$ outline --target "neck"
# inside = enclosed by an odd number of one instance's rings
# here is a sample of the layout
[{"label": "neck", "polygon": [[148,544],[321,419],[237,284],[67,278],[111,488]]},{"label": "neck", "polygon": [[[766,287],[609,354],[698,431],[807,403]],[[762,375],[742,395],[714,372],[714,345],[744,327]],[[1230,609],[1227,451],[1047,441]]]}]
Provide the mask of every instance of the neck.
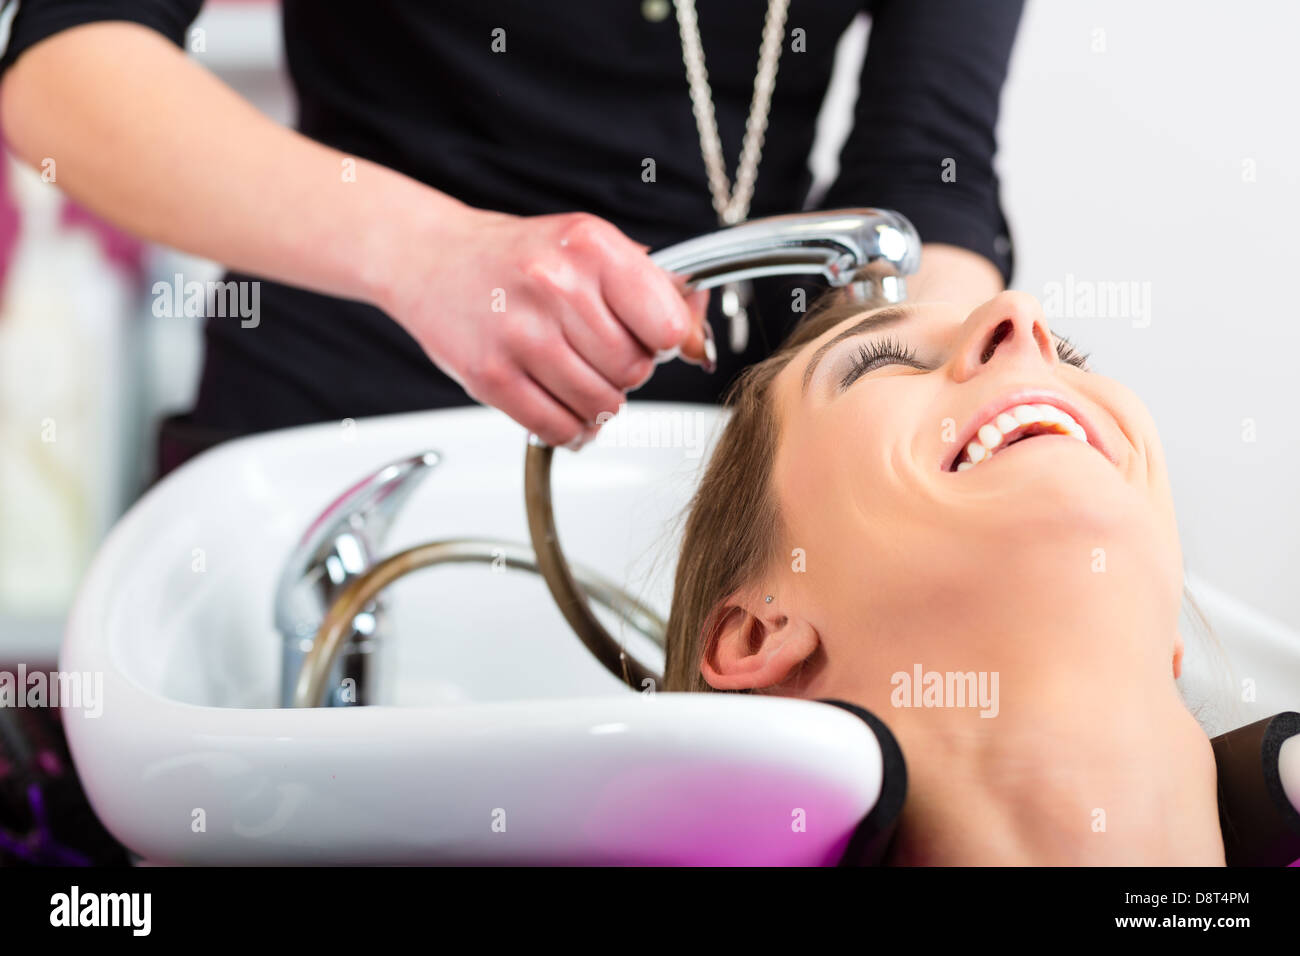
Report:
[{"label": "neck", "polygon": [[[888,862],[899,865],[1224,865],[1224,853],[1218,820],[1215,760],[1207,737],[1174,693],[1126,696],[1131,703],[1122,706],[1103,688],[1064,687],[1037,721],[1011,724],[984,733],[977,727],[939,729],[901,721],[898,736],[908,763],[908,796]],[[1096,702],[1107,702],[1100,714]]]},{"label": "neck", "polygon": [[[944,706],[915,706],[916,696],[896,693],[884,707],[878,681],[855,697],[872,701],[898,739],[908,765],[908,795],[887,862],[902,865],[1224,865],[1217,804],[1217,771],[1209,739],[1180,699],[1172,674],[1178,601],[1152,601],[1153,583],[1140,576],[1096,575],[1067,588],[1020,587],[997,593],[973,614],[968,602],[959,614],[946,610],[964,602],[936,602],[922,627],[888,641],[884,673],[914,672],[918,661],[926,672],[986,672],[985,688],[998,676],[994,715],[984,700],[961,708],[951,697],[938,697]],[[882,673],[874,664],[857,673]]]}]

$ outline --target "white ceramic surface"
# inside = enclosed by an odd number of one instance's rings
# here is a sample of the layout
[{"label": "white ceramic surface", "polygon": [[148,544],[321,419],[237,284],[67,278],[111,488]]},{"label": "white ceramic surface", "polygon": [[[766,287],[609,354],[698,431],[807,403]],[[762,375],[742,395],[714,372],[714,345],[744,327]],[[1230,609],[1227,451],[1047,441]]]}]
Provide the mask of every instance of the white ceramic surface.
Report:
[{"label": "white ceramic surface", "polygon": [[[382,706],[288,711],[276,707],[280,639],[272,624],[273,589],[283,560],[301,531],[342,488],[390,461],[433,447],[444,459],[410,499],[387,542],[392,550],[435,537],[490,536],[527,542],[522,489],[525,431],[496,411],[473,408],[301,428],[242,440],[208,452],[159,483],[112,531],[81,588],[60,655],[62,670],[104,674],[102,716],[64,715],[70,746],[95,810],[117,838],[150,861],[166,863],[834,863],[880,789],[880,753],[872,732],[851,713],[813,702],[743,697],[630,692],[596,662],[568,629],[539,577],[482,565],[428,568],[391,588],[391,639],[381,668]],[[681,448],[590,446],[579,454],[557,451],[553,475],[557,523],[570,555],[621,581],[647,579],[649,560],[667,545],[660,526],[688,497],[702,450],[693,430],[716,410],[645,404],[642,412],[666,411],[681,430]],[[671,556],[642,595],[663,610]],[[663,661],[633,644],[645,660]]]},{"label": "white ceramic surface", "polygon": [[[329,863],[523,862],[536,863],[831,863],[880,792],[880,753],[869,728],[843,710],[804,701],[726,695],[634,694],[599,666],[568,629],[539,577],[480,565],[432,568],[390,588],[390,634],[381,659],[381,706],[289,711],[276,707],[280,638],[272,625],[272,595],[283,560],[306,525],[347,485],[391,461],[433,448],[444,460],[411,497],[387,542],[389,551],[434,538],[477,536],[527,541],[522,489],[525,432],[493,409],[465,408],[294,429],[233,442],[200,456],[153,489],[117,525],[97,556],[73,608],[59,663],[64,671],[103,673],[103,716],[64,715],[72,753],[97,814],[120,840],[148,860],[164,863]],[[566,554],[620,582],[638,582],[637,594],[663,613],[667,610],[676,538],[671,521],[687,500],[722,417],[713,407],[633,403],[622,430],[576,454],[558,451],[553,472],[557,521]],[[1227,656],[1222,662],[1190,642],[1183,690],[1211,734],[1300,705],[1300,637],[1193,577],[1190,583]],[[652,426],[676,428],[676,447],[644,447]],[[633,652],[658,665],[663,659],[633,639]],[[808,822],[804,833],[790,826],[800,809]]]}]

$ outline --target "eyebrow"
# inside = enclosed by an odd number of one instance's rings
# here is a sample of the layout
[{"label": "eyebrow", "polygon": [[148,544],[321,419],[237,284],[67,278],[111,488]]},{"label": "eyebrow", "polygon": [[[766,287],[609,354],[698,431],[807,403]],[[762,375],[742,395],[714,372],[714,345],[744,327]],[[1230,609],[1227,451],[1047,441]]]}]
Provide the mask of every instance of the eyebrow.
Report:
[{"label": "eyebrow", "polygon": [[901,305],[881,309],[862,319],[849,328],[841,332],[818,348],[811,357],[803,375],[802,393],[806,395],[808,387],[817,366],[827,352],[845,339],[873,332],[901,321],[914,313],[917,307],[913,305]]}]

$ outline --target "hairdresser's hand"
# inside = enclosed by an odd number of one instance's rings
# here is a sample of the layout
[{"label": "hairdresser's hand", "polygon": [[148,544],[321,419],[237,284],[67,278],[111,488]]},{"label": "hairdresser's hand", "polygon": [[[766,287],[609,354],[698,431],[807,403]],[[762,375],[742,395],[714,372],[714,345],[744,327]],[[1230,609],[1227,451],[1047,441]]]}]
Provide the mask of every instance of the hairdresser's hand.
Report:
[{"label": "hairdresser's hand", "polygon": [[521,217],[463,207],[426,230],[425,243],[411,243],[381,306],[408,330],[433,360],[477,401],[497,407],[552,446],[577,445],[595,436],[600,413],[616,414],[628,390],[641,386],[672,350],[706,368],[707,292],[684,294],[680,280],[651,262],[644,247],[606,221],[585,213]]}]

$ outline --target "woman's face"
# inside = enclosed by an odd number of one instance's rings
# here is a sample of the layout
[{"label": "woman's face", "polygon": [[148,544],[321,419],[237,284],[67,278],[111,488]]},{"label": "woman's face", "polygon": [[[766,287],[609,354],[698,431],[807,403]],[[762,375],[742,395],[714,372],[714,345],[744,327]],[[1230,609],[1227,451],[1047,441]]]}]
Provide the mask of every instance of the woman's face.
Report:
[{"label": "woman's face", "polygon": [[[845,321],[809,344],[779,373],[773,392],[781,436],[772,474],[791,566],[779,569],[781,584],[826,641],[869,630],[879,638],[921,618],[940,621],[1054,594],[1065,608],[1083,589],[1101,600],[1100,587],[1136,583],[1176,605],[1182,585],[1181,555],[1163,457],[1152,418],[1125,386],[1063,360],[1037,300],[1022,292],[1004,292],[970,312],[943,302],[870,310]],[[888,655],[889,641],[873,644]],[[952,647],[952,635],[936,635]]]}]

